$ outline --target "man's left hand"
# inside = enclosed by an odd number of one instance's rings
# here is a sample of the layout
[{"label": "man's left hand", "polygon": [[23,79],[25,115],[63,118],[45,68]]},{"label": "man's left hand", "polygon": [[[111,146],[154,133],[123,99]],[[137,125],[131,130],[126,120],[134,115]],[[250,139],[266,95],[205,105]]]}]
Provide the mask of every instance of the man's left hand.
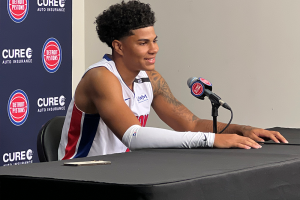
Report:
[{"label": "man's left hand", "polygon": [[242,129],[242,135],[246,137],[248,137],[254,140],[255,141],[260,142],[264,142],[265,140],[261,138],[269,138],[275,142],[278,143],[282,142],[284,143],[288,143],[288,142],[279,132],[275,131],[271,131],[258,128],[256,128],[249,126],[244,126]]}]

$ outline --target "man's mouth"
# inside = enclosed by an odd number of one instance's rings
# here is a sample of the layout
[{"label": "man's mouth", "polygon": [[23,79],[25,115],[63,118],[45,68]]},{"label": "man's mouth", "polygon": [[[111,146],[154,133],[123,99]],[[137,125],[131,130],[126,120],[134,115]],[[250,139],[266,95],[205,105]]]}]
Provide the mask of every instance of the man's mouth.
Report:
[{"label": "man's mouth", "polygon": [[155,58],[146,58],[144,59],[151,63],[155,63]]}]

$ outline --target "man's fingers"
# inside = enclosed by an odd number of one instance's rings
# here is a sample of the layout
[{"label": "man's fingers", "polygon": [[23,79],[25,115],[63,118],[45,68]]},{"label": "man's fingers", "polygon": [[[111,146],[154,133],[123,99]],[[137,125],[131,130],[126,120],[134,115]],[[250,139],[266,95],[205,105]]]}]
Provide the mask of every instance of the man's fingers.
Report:
[{"label": "man's fingers", "polygon": [[257,145],[252,143],[248,143],[249,145],[241,143],[237,143],[236,146],[236,148],[248,149],[255,148],[253,149],[258,149],[262,147],[258,144]]},{"label": "man's fingers", "polygon": [[240,143],[239,142],[236,146],[236,148],[246,149],[250,149],[252,148],[248,146]]},{"label": "man's fingers", "polygon": [[257,149],[263,147],[257,143],[253,140],[249,138],[250,139],[246,138],[246,142],[245,140],[244,144],[251,147],[252,148],[253,148]]},{"label": "man's fingers", "polygon": [[271,134],[270,139],[277,143],[280,143],[278,139],[273,135],[272,136]]},{"label": "man's fingers", "polygon": [[272,131],[261,129],[253,129],[252,132],[246,135],[245,136],[249,137],[257,141],[262,142],[264,140],[259,137],[264,137],[269,138],[275,142],[278,143],[282,142],[284,143],[288,143],[288,142],[280,133],[276,131]]},{"label": "man's fingers", "polygon": [[288,143],[288,142],[279,132],[273,131],[273,135],[282,142],[284,143]]},{"label": "man's fingers", "polygon": [[263,147],[257,143],[253,140],[252,139],[240,136],[239,141],[237,144],[237,147],[240,148],[244,148],[246,149],[253,148],[257,149]]},{"label": "man's fingers", "polygon": [[271,131],[269,135],[269,138],[273,140],[274,142],[279,143],[280,143],[280,141],[285,143],[289,143],[288,142],[279,132],[275,131]]},{"label": "man's fingers", "polygon": [[252,136],[248,136],[255,141],[260,142],[265,142],[265,140],[259,137],[255,134],[250,135]]}]

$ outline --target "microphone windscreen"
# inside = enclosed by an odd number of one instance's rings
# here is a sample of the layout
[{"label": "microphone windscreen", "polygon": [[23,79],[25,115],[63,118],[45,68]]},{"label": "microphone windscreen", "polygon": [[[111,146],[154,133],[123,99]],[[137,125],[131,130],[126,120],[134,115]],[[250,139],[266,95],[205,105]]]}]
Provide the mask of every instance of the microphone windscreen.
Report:
[{"label": "microphone windscreen", "polygon": [[191,85],[199,78],[194,77],[191,77],[187,80],[187,84],[190,89]]}]

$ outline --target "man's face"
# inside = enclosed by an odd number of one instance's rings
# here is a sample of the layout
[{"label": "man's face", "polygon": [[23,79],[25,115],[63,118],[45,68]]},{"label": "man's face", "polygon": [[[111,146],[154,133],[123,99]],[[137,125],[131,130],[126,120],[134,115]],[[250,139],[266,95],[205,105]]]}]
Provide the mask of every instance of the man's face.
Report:
[{"label": "man's face", "polygon": [[124,62],[128,69],[133,70],[133,71],[146,70],[146,71],[153,70],[155,67],[155,58],[157,53],[159,49],[157,42],[157,37],[155,33],[154,28],[153,26],[149,26],[151,27],[147,27],[138,29],[131,31],[135,34],[125,38],[122,40],[123,56]]}]

